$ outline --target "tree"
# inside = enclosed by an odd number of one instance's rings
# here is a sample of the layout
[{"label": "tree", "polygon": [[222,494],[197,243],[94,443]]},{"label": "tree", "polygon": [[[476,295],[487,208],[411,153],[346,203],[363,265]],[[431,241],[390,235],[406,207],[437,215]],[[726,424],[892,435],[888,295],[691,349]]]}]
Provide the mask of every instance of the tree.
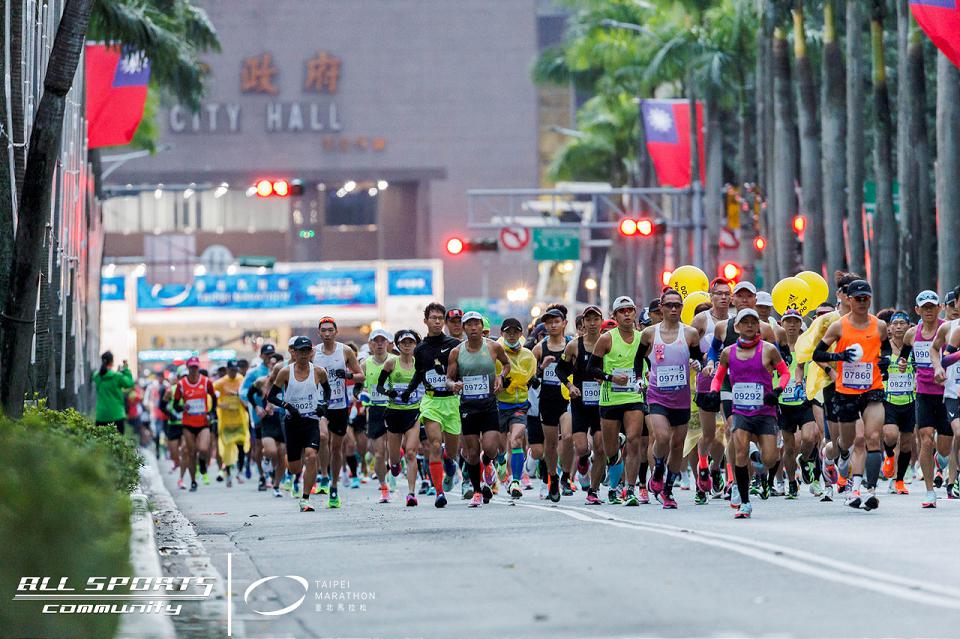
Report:
[{"label": "tree", "polygon": [[878,307],[890,306],[896,302],[898,254],[897,224],[893,209],[893,169],[892,146],[893,132],[889,94],[884,56],[884,32],[885,0],[873,0],[871,16],[871,38],[873,94],[875,130],[874,151],[874,166],[877,188],[876,212],[874,222],[874,243],[871,262],[877,265],[870,275],[874,281],[874,294]]},{"label": "tree", "polygon": [[863,122],[865,101],[862,56],[862,42],[863,18],[860,7],[862,0],[846,0],[846,70],[847,172],[847,210],[848,233],[847,238],[848,264],[849,270],[866,277],[863,220],[862,214],[865,173],[863,153],[865,147]]},{"label": "tree", "polygon": [[786,32],[778,27],[774,30],[773,51],[774,93],[774,156],[776,160],[773,172],[773,223],[776,253],[776,268],[772,280],[792,275],[796,269],[795,239],[792,228],[792,220],[798,211],[795,190],[797,156],[796,125],[793,108],[794,101],[791,69]]},{"label": "tree", "polygon": [[[960,227],[960,141],[957,134],[960,129],[960,72],[942,52],[937,52],[937,104],[936,123],[937,145],[936,186],[936,200],[940,228],[951,232]],[[960,284],[960,244],[952,238],[940,243],[938,254],[938,274],[940,287],[946,289]]]},{"label": "tree", "polygon": [[919,206],[917,161],[910,140],[911,131],[918,108],[922,113],[923,105],[916,104],[916,96],[912,96],[908,89],[916,84],[913,75],[916,71],[909,57],[909,39],[911,19],[908,0],[896,0],[897,32],[897,76],[899,87],[897,94],[897,176],[900,198],[899,239],[899,262],[896,303],[899,308],[911,308],[913,295],[921,289],[917,274],[917,265],[919,250],[916,241],[918,234]]},{"label": "tree", "polygon": [[845,74],[843,55],[837,36],[834,11],[835,0],[824,0],[824,19],[822,69],[822,151],[824,230],[828,280],[831,292],[835,292],[833,273],[844,268],[846,260],[844,237],[844,223],[846,207],[845,191],[846,185],[846,119]]},{"label": "tree", "polygon": [[[936,208],[934,202],[933,188],[935,181],[931,176],[929,130],[927,112],[928,90],[924,51],[926,38],[914,23],[911,28],[908,53],[909,67],[915,69],[910,76],[912,83],[904,88],[915,101],[917,106],[912,112],[908,144],[911,146],[916,165],[917,195],[917,206],[918,214],[915,218],[915,228],[914,235],[919,252],[917,263],[917,282],[932,283],[937,280],[937,259],[938,249]],[[935,121],[935,108],[933,117]]]}]

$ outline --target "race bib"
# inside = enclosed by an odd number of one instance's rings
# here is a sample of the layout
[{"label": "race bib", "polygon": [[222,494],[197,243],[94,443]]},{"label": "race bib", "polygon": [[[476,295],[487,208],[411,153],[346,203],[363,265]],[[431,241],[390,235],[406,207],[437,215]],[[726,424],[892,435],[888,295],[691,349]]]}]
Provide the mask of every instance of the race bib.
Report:
[{"label": "race bib", "polygon": [[628,380],[626,384],[622,386],[616,384],[612,382],[610,388],[612,392],[637,392],[637,381],[635,371],[632,369],[614,369],[612,372],[612,376],[625,375]]},{"label": "race bib", "polygon": [[370,390],[370,403],[376,405],[383,405],[388,403],[388,397],[378,391],[376,387],[375,387]]},{"label": "race bib", "polygon": [[749,383],[742,382],[733,384],[733,404],[735,408],[746,410],[754,410],[762,406],[764,398],[763,387],[760,383]]},{"label": "race bib", "polygon": [[803,383],[792,379],[789,385],[784,390],[781,396],[781,402],[796,402],[804,400],[805,388]]},{"label": "race bib", "polygon": [[463,381],[462,397],[465,399],[487,399],[490,395],[490,388],[489,377],[485,375],[475,375],[471,376],[464,376]]},{"label": "race bib", "polygon": [[341,408],[346,407],[346,403],[345,380],[340,378],[335,377],[334,371],[337,369],[327,369],[328,381],[330,388],[329,406],[332,408]]},{"label": "race bib", "polygon": [[867,390],[872,386],[873,380],[873,367],[871,363],[867,362],[859,362],[855,363],[844,363],[841,378],[843,386],[850,389],[861,390]]},{"label": "race bib", "polygon": [[889,375],[887,386],[887,392],[891,395],[906,395],[914,393],[914,375],[911,373],[893,373]]},{"label": "race bib", "polygon": [[201,415],[207,413],[207,406],[206,397],[202,398],[198,398],[188,399],[185,404],[187,414],[192,415]]},{"label": "race bib", "polygon": [[313,396],[309,396],[295,401],[291,403],[302,416],[308,416],[314,414],[316,409],[316,401]]},{"label": "race bib", "polygon": [[441,391],[447,390],[446,385],[446,374],[439,374],[434,370],[432,369],[427,372],[425,378],[427,383],[431,389]]},{"label": "race bib", "polygon": [[600,383],[593,381],[584,381],[582,387],[582,400],[584,405],[595,406],[599,405],[600,395]]},{"label": "race bib", "polygon": [[928,368],[932,366],[931,352],[932,346],[932,342],[926,341],[915,342],[913,348],[914,363],[917,368]]},{"label": "race bib", "polygon": [[556,372],[557,363],[553,363],[543,369],[543,378],[542,383],[546,385],[556,386],[560,385],[560,380]]},{"label": "race bib", "polygon": [[688,386],[686,366],[658,366],[656,370],[655,384],[658,389],[666,391],[674,391]]}]

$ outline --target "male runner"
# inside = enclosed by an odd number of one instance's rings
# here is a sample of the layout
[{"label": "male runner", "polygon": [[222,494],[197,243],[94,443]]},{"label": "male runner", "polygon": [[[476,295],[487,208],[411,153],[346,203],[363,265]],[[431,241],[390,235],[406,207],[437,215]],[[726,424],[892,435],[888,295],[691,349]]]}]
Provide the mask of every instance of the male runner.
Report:
[{"label": "male runner", "polygon": [[462,323],[464,311],[458,308],[451,308],[446,311],[444,322],[447,333],[450,336],[461,342],[465,339],[464,331]]},{"label": "male runner", "polygon": [[[562,357],[568,342],[565,335],[566,317],[561,309],[553,308],[545,312],[541,319],[547,329],[547,337],[533,347],[532,351],[538,362],[539,367],[537,376],[541,379],[540,398],[540,414],[544,440],[544,461],[547,472],[547,478],[549,500],[559,502],[561,491],[561,481],[557,474],[561,417],[567,412],[569,401],[563,394],[561,379],[557,371],[557,366]],[[569,480],[564,485],[565,491],[569,491]]]},{"label": "male runner", "polygon": [[[260,377],[250,386],[247,392],[247,400],[250,405],[254,406],[260,419],[263,453],[270,462],[273,472],[271,483],[275,497],[282,497],[281,490],[281,485],[286,469],[286,451],[285,438],[282,425],[282,411],[266,400],[272,385],[269,374]],[[283,361],[282,355],[278,353],[270,355],[267,364],[268,369]],[[259,366],[250,373],[261,370]]]},{"label": "male runner", "polygon": [[[891,363],[886,372],[884,409],[885,419],[883,434],[885,456],[882,468],[883,476],[888,479],[895,477],[893,492],[897,494],[910,494],[904,483],[905,474],[910,464],[914,446],[916,418],[915,397],[915,369],[912,354],[908,356],[905,366],[902,371],[898,361]],[[901,353],[904,349],[904,338],[910,327],[910,318],[905,311],[895,311],[891,316],[888,323],[889,342],[892,353]],[[895,449],[899,444],[899,455],[894,459]]]},{"label": "male runner", "polygon": [[222,470],[228,487],[232,487],[231,468],[236,463],[238,483],[243,483],[242,475],[244,463],[244,454],[250,451],[250,442],[249,416],[239,394],[244,379],[239,374],[238,360],[231,359],[226,362],[227,374],[214,382],[213,387],[217,394],[218,438],[218,447]]},{"label": "male runner", "polygon": [[386,437],[387,429],[385,418],[389,398],[378,390],[377,383],[384,365],[393,357],[390,353],[390,346],[393,336],[383,329],[377,329],[371,332],[369,341],[370,355],[363,360],[364,376],[368,390],[360,395],[367,412],[366,434],[369,445],[374,454],[374,468],[379,482],[381,495],[380,503],[388,503],[390,492],[387,482],[386,459]]},{"label": "male runner", "polygon": [[[532,352],[523,346],[522,324],[515,318],[506,318],[501,325],[499,342],[510,361],[509,374],[505,377],[504,386],[497,395],[501,441],[501,451],[510,450],[511,480],[509,490],[511,498],[518,499],[522,497],[521,480],[526,459],[524,441],[527,425],[527,417],[530,404],[528,400],[530,383],[536,384],[537,361]],[[503,374],[502,365],[497,366],[497,375]]]},{"label": "male runner", "polygon": [[[328,508],[339,508],[341,504],[338,492],[338,484],[343,462],[343,441],[348,427],[349,405],[346,388],[346,380],[353,380],[356,384],[364,381],[363,373],[354,351],[343,343],[336,341],[338,330],[335,320],[331,317],[322,317],[318,323],[321,342],[313,357],[314,364],[325,369],[331,390],[327,407],[323,417],[320,421],[321,434],[329,432],[329,449],[325,446],[320,449],[319,456],[320,477],[318,491],[323,492],[326,475],[327,461],[329,461],[330,482]],[[288,452],[291,445],[288,438]]]},{"label": "male runner", "polygon": [[213,384],[207,377],[200,374],[200,359],[194,356],[186,360],[188,375],[178,381],[174,395],[174,410],[182,412],[182,419],[185,450],[182,462],[186,464],[191,478],[190,492],[195,492],[197,488],[196,476],[198,461],[200,475],[206,475],[208,458],[206,454],[210,446],[210,424],[215,419],[217,400]]},{"label": "male runner", "polygon": [[418,474],[418,456],[420,444],[418,421],[418,411],[422,395],[422,385],[415,388],[405,402],[399,398],[409,388],[415,374],[414,350],[420,342],[420,337],[414,330],[403,330],[396,333],[393,340],[400,354],[386,360],[378,376],[377,389],[379,393],[389,398],[384,418],[388,432],[387,438],[391,475],[398,477],[401,469],[401,447],[406,461],[406,474],[408,485],[408,492],[405,506],[414,507],[419,504],[415,493]]},{"label": "male runner", "polygon": [[179,469],[178,488],[185,489],[183,478],[186,471],[186,466],[182,459],[184,451],[180,446],[183,436],[182,413],[173,408],[173,398],[176,386],[179,380],[187,376],[188,371],[186,366],[182,365],[177,368],[175,384],[166,389],[161,400],[161,408],[167,416],[164,427],[167,440],[167,446],[173,465],[171,472]]},{"label": "male runner", "polygon": [[251,422],[254,427],[256,436],[253,443],[252,453],[258,465],[259,477],[258,490],[262,491],[266,490],[266,476],[264,472],[262,460],[263,453],[262,448],[262,427],[261,422],[265,408],[254,404],[247,400],[250,390],[259,379],[270,374],[271,368],[270,358],[276,352],[275,345],[268,343],[261,344],[259,359],[256,366],[246,372],[240,392],[240,396],[246,403]]},{"label": "male runner", "polygon": [[[958,448],[960,448],[960,401],[958,401],[958,392],[960,386],[960,355],[956,355],[960,343],[960,316],[956,312],[956,300],[959,287],[947,295],[948,300],[952,297],[952,303],[946,303],[946,316],[948,321],[940,327],[933,347],[938,352],[943,347],[944,353],[940,364],[943,369],[942,381],[944,386],[944,403],[954,436],[950,455],[947,494],[948,499],[960,499],[960,480],[958,480]],[[948,363],[955,360],[955,363]]]}]

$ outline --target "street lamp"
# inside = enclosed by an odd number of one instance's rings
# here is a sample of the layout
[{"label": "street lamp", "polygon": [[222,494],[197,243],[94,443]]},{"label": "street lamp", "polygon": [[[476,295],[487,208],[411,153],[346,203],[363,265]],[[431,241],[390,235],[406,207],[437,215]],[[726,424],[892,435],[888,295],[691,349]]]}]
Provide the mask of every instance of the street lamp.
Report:
[{"label": "street lamp", "polygon": [[529,289],[521,286],[513,289],[509,289],[506,294],[509,302],[519,303],[526,302],[529,298],[530,293]]},{"label": "street lamp", "polygon": [[597,280],[592,277],[588,277],[584,282],[584,286],[586,290],[591,291],[591,292],[596,290],[598,286]]}]

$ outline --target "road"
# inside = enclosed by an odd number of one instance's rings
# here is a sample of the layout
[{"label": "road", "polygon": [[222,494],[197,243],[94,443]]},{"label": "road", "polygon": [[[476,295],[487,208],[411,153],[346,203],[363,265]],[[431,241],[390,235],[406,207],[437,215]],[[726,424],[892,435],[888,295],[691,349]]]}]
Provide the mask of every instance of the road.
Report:
[{"label": "road", "polygon": [[[795,503],[779,498],[756,502],[752,521],[734,520],[727,501],[694,506],[691,492],[678,493],[679,510],[665,511],[655,504],[637,507],[583,505],[582,492],[553,506],[528,491],[516,506],[499,499],[476,510],[457,499],[440,511],[425,497],[418,508],[406,508],[397,495],[389,505],[379,505],[374,484],[341,491],[343,509],[300,514],[293,498],[257,492],[255,481],[228,489],[219,483],[192,493],[178,490],[162,461],[164,482],[184,515],[192,522],[215,567],[232,578],[234,636],[263,637],[612,637],[775,636],[779,637],[960,636],[960,555],[954,550],[960,522],[960,502],[940,501],[937,511],[921,510],[918,483],[912,496],[882,496],[879,511],[854,511],[837,502],[824,505],[804,491]],[[246,604],[242,593],[254,580],[273,575],[300,575],[310,584],[305,602],[288,614],[270,617],[253,612],[277,610],[297,602],[305,589],[290,578],[274,579],[255,588]]]}]

